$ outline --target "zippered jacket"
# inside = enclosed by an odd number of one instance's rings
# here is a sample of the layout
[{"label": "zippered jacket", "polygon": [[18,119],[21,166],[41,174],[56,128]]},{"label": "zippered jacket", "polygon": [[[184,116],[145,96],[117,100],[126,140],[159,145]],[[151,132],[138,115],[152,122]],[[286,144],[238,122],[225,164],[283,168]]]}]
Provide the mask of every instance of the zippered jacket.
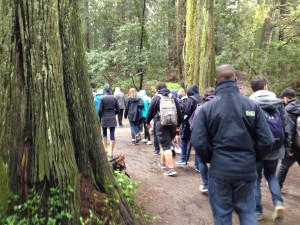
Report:
[{"label": "zippered jacket", "polygon": [[201,107],[201,111],[196,115],[191,137],[191,143],[201,157],[205,159],[211,158],[209,172],[209,176],[229,180],[253,180],[257,178],[256,166],[256,162],[262,160],[265,154],[271,151],[274,140],[273,136],[269,128],[266,120],[260,107],[246,97],[240,94],[239,88],[235,81],[223,81],[216,86],[216,97],[205,104]]}]

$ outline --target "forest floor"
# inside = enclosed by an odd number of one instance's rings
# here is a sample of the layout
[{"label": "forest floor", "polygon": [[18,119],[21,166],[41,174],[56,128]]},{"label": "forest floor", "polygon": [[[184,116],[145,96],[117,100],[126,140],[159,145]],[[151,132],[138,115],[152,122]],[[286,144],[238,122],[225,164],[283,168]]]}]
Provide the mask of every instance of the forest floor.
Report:
[{"label": "forest floor", "polygon": [[[213,220],[208,198],[207,194],[200,193],[199,188],[201,184],[201,178],[200,173],[195,170],[194,161],[195,152],[192,150],[189,164],[185,165],[176,166],[177,175],[173,177],[163,175],[163,171],[158,166],[159,156],[153,154],[153,145],[147,145],[144,143],[140,143],[134,146],[131,145],[130,130],[127,120],[123,128],[116,128],[116,148],[115,155],[123,153],[125,156],[125,160],[127,168],[127,172],[135,181],[140,181],[140,185],[137,192],[136,201],[141,207],[145,213],[152,215],[154,219],[146,224],[161,225],[209,225],[213,224]],[[284,204],[286,208],[286,214],[285,221],[280,224],[285,225],[300,225],[300,195],[299,166],[295,164],[289,172],[283,191]],[[262,201],[264,209],[264,220],[259,223],[261,225],[268,225],[272,224],[272,217],[273,207],[270,192],[264,180],[262,183]],[[233,225],[239,224],[236,214],[233,219]],[[179,160],[181,155],[177,155],[175,160]]]},{"label": "forest floor", "polygon": [[[131,145],[130,128],[126,119],[124,128],[120,128],[116,129],[116,150],[115,155],[124,153],[127,169],[127,173],[135,180],[141,182],[137,192],[136,201],[140,205],[144,212],[153,216],[153,220],[146,224],[159,225],[213,225],[213,219],[207,194],[201,194],[198,187],[202,184],[200,173],[195,170],[194,161],[195,152],[192,150],[188,165],[174,165],[178,175],[172,177],[164,176],[162,171],[158,166],[160,156],[153,154],[153,145],[146,145],[144,142],[134,146]],[[295,163],[290,170],[283,189],[283,198],[286,211],[285,219],[282,225],[300,225],[300,191],[299,166]],[[263,179],[262,186],[262,194],[263,214],[264,220],[259,222],[260,225],[269,225],[273,224],[272,220],[273,206],[270,192],[266,183]],[[238,75],[238,84],[242,93],[248,96],[252,93],[252,91],[246,75]],[[233,225],[239,224],[236,214],[233,214]],[[177,155],[174,160],[179,160],[181,155]]]}]

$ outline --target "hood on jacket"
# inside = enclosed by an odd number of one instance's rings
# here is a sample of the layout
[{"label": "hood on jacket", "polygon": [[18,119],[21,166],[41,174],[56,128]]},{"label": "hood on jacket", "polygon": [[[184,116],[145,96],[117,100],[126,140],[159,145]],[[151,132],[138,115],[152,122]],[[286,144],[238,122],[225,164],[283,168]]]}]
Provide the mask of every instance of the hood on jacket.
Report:
[{"label": "hood on jacket", "polygon": [[141,90],[138,92],[138,96],[143,97],[143,96],[147,96],[147,95],[145,90]]},{"label": "hood on jacket", "polygon": [[109,84],[105,84],[103,88],[103,93],[107,95],[111,95],[112,94],[111,89]]},{"label": "hood on jacket", "polygon": [[287,112],[291,114],[300,115],[300,100],[296,98],[288,102],[285,108]]},{"label": "hood on jacket", "polygon": [[187,90],[187,96],[189,97],[194,95],[195,94],[199,94],[199,91],[197,86],[195,85],[190,86]]},{"label": "hood on jacket", "polygon": [[162,88],[162,89],[158,91],[158,94],[165,95],[167,95],[171,92],[166,88]]},{"label": "hood on jacket", "polygon": [[279,107],[283,102],[283,100],[277,98],[275,94],[272,92],[265,90],[259,90],[251,95],[249,98],[255,102],[260,105],[261,108],[266,109],[274,109]]},{"label": "hood on jacket", "polygon": [[170,89],[170,93],[175,97],[178,98],[178,94],[176,90],[172,89],[171,91]]},{"label": "hood on jacket", "polygon": [[116,95],[122,93],[119,87],[116,87],[115,90],[114,95]]}]

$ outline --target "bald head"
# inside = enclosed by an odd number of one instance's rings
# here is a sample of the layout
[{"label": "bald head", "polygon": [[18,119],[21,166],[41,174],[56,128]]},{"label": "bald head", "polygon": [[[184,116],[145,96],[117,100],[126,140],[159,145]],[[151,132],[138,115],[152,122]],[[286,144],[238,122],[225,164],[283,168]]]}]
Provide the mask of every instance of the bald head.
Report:
[{"label": "bald head", "polygon": [[225,80],[235,80],[236,78],[236,73],[235,69],[232,65],[228,64],[226,64],[219,66],[216,70],[216,82],[219,83]]}]

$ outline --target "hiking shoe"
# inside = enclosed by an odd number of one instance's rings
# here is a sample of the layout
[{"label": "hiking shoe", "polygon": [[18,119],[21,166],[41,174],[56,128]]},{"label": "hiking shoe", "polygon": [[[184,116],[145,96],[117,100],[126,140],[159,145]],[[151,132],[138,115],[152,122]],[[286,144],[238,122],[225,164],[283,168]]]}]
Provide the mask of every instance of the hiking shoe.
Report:
[{"label": "hiking shoe", "polygon": [[162,169],[166,169],[167,167],[168,166],[164,163],[158,163],[158,166]]},{"label": "hiking shoe", "polygon": [[262,221],[263,220],[262,213],[258,211],[256,213],[257,219],[258,221]]},{"label": "hiking shoe", "polygon": [[275,205],[275,209],[272,216],[273,217],[273,221],[275,222],[279,222],[283,221],[284,217],[284,213],[285,209],[282,203],[283,202],[278,201]]},{"label": "hiking shoe", "polygon": [[147,142],[147,139],[143,139],[142,142],[145,143]]},{"label": "hiking shoe", "polygon": [[141,139],[141,134],[139,132],[135,137],[135,143],[138,143]]},{"label": "hiking shoe", "polygon": [[148,140],[147,145],[152,145],[152,143],[153,142],[149,141]]},{"label": "hiking shoe", "polygon": [[180,165],[185,165],[187,163],[185,161],[181,160],[175,162],[177,163],[175,164]]},{"label": "hiking shoe", "polygon": [[200,185],[199,189],[201,193],[204,193],[208,192],[208,185]]},{"label": "hiking shoe", "polygon": [[177,172],[172,168],[170,168],[163,173],[163,174],[167,176],[172,176],[176,174]]}]

